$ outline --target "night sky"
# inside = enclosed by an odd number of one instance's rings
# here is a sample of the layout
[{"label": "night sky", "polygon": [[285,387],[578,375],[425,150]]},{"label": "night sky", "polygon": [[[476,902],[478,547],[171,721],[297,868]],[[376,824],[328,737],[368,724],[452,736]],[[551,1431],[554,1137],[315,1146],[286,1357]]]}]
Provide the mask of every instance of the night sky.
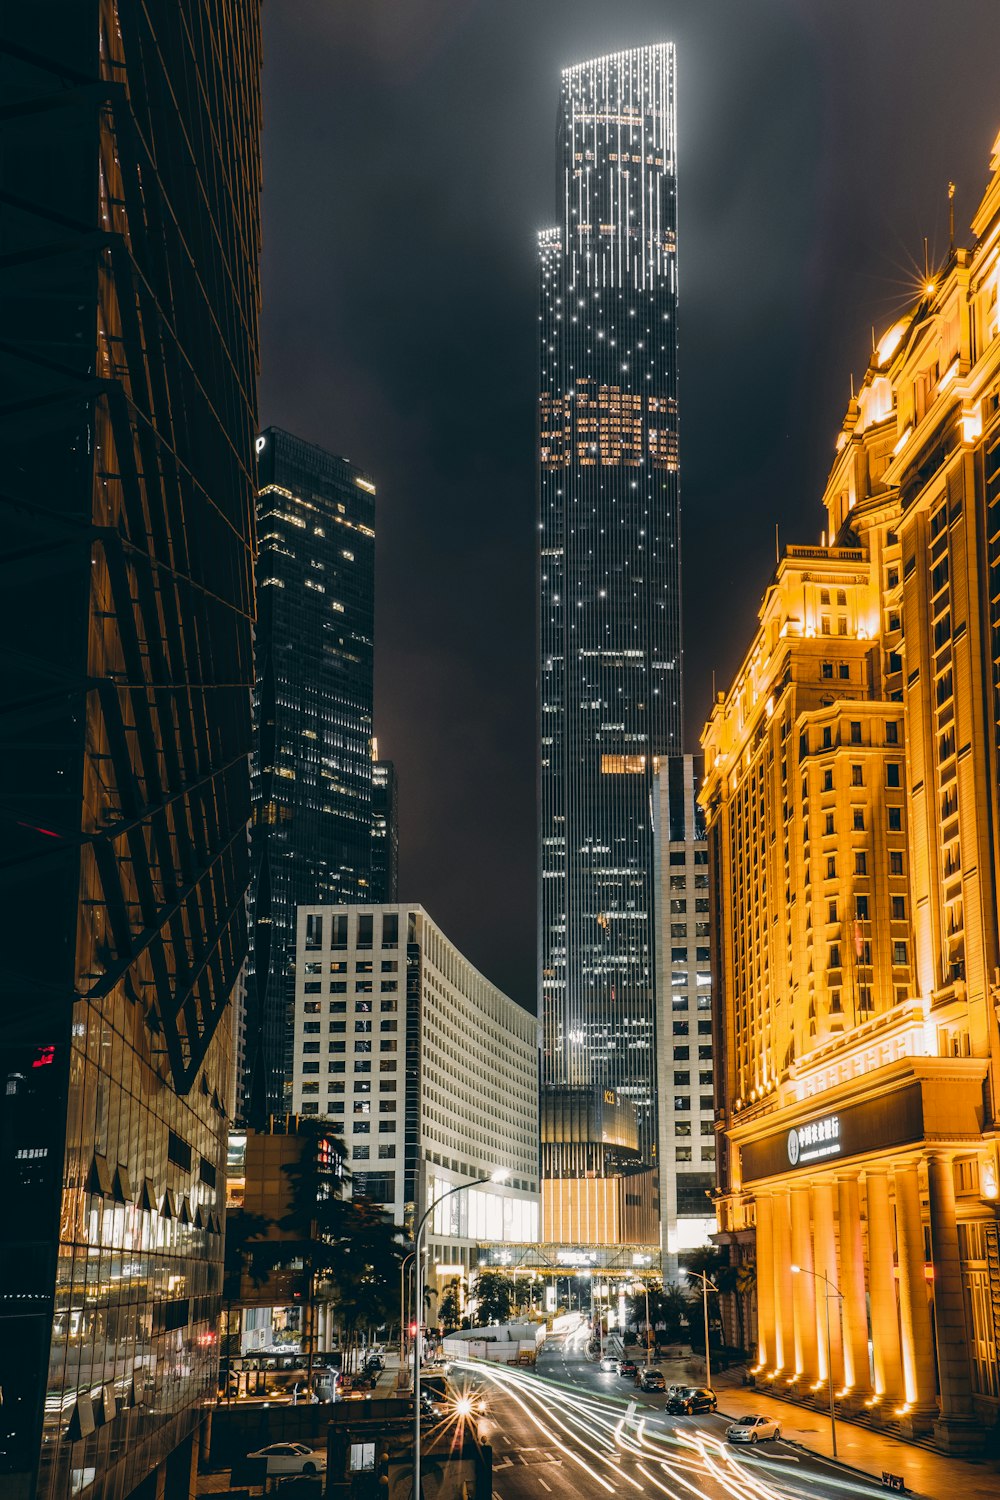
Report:
[{"label": "night sky", "polygon": [[376,728],[381,753],[396,760],[401,788],[401,899],[420,901],[481,970],[524,1004],[535,1007],[535,569],[536,231],[554,221],[555,127],[560,68],[606,52],[667,39],[678,44],[680,348],[686,743],[696,751],[714,673],[722,687],[739,664],[773,560],[775,523],[785,541],[817,541],[825,519],[818,503],[853,373],[862,375],[872,342],[910,298],[929,236],[931,259],[947,252],[947,180],[956,180],[957,241],[965,242],[1000,122],[998,0],[602,0],[268,0],[264,7],[264,283],[261,417],[364,465],[379,481]]}]

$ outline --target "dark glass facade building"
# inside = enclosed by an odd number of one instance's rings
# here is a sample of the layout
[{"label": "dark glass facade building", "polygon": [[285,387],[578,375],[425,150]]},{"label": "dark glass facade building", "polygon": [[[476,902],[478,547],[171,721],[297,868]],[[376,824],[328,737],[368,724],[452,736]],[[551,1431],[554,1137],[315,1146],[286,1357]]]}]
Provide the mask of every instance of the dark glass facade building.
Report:
[{"label": "dark glass facade building", "polygon": [[371,870],[371,901],[380,904],[395,903],[398,898],[398,786],[396,769],[393,761],[376,759],[373,765],[371,844],[372,859]]},{"label": "dark glass facade building", "polygon": [[0,601],[0,874],[5,941],[0,983],[0,1490],[5,1496],[118,1500],[130,1495],[188,1496],[195,1438],[216,1381],[227,1111],[231,1086],[230,999],[245,957],[251,715],[259,206],[259,30],[257,6],[244,0],[55,0],[7,8],[2,26],[3,314],[0,414],[5,466]]},{"label": "dark glass facade building", "polygon": [[540,888],[539,1012],[543,1022],[543,1083],[606,1086],[637,1107],[641,1152],[651,1161],[656,1143],[651,797],[658,758],[681,750],[681,669],[677,358],[676,186],[673,46],[657,45],[605,57],[564,71],[558,125],[557,225],[540,236],[539,590]]},{"label": "dark glass facade building", "polygon": [[251,948],[247,985],[245,1114],[249,1123],[262,1127],[268,1114],[284,1112],[291,1091],[296,905],[368,902],[371,866],[375,484],[355,465],[274,427],[258,437],[258,523],[256,673],[254,709]]}]

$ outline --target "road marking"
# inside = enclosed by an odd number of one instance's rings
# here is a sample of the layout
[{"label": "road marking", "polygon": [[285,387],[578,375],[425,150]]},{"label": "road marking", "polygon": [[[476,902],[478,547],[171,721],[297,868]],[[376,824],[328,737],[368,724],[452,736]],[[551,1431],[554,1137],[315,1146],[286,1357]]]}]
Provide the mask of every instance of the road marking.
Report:
[{"label": "road marking", "polygon": [[538,1484],[545,1490],[551,1493],[551,1488],[540,1476],[536,1476]]}]

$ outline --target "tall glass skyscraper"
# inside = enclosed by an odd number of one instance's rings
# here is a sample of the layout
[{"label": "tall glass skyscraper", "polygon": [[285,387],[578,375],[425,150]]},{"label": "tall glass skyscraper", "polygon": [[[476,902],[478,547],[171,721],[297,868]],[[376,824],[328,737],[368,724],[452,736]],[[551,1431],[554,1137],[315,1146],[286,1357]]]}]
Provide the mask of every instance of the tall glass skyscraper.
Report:
[{"label": "tall glass skyscraper", "polygon": [[231,999],[246,956],[251,722],[260,157],[260,7],[245,0],[56,0],[6,9],[3,24],[3,350],[0,357],[0,418],[5,466],[0,601],[0,878],[5,940],[0,985],[0,1494],[36,1500],[188,1500],[203,1422],[216,1390],[223,1262],[226,1144],[232,1080]]},{"label": "tall glass skyscraper", "polygon": [[284,1111],[291,1089],[296,905],[369,902],[372,855],[372,740],[375,528],[375,484],[360,468],[276,427],[258,437],[258,522],[256,676],[254,706],[251,944],[247,989],[244,1114],[258,1128],[269,1113]]},{"label": "tall glass skyscraper", "polygon": [[539,954],[544,1083],[600,1087],[636,1104],[642,1154],[652,1161],[656,1142],[651,795],[658,759],[681,750],[681,630],[677,383],[675,48],[664,43],[603,57],[564,71],[558,125],[557,226],[540,235],[539,591],[540,600],[539,727],[540,738]]}]

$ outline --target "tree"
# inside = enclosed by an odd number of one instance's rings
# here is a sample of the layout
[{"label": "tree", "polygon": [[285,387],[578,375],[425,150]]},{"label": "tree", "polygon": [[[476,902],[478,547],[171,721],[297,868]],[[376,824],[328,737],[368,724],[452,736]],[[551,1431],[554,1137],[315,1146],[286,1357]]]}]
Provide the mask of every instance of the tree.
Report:
[{"label": "tree", "polygon": [[273,1223],[268,1217],[239,1209],[227,1211],[225,1218],[223,1297],[227,1310],[226,1319],[227,1341],[222,1353],[231,1356],[240,1354],[239,1345],[231,1348],[233,1304],[240,1301],[244,1276],[249,1274],[255,1284],[260,1285],[266,1277],[266,1269],[258,1264],[254,1254],[255,1244],[266,1236]]},{"label": "tree", "polygon": [[283,1238],[259,1240],[253,1248],[253,1259],[259,1269],[298,1266],[296,1274],[304,1311],[302,1339],[310,1386],[316,1349],[316,1305],[319,1300],[338,1302],[343,1327],[354,1340],[361,1326],[379,1326],[398,1307],[399,1275],[402,1249],[400,1233],[380,1206],[363,1197],[344,1198],[344,1188],[351,1183],[344,1142],[334,1134],[327,1121],[302,1120],[297,1133],[302,1147],[297,1159],[284,1167],[290,1185],[290,1211],[278,1222]]},{"label": "tree", "polygon": [[656,1306],[652,1313],[654,1324],[662,1322],[665,1326],[665,1342],[675,1342],[684,1328],[689,1322],[691,1306],[689,1293],[676,1283],[669,1283],[656,1295]]},{"label": "tree", "polygon": [[455,1330],[459,1325],[462,1315],[460,1293],[460,1284],[457,1278],[453,1278],[446,1284],[439,1303],[438,1314],[442,1327],[447,1331]]},{"label": "tree", "polygon": [[307,1377],[311,1388],[316,1339],[315,1335],[317,1290],[319,1282],[333,1280],[339,1263],[340,1249],[349,1231],[349,1210],[343,1198],[344,1187],[351,1177],[346,1162],[346,1147],[324,1121],[302,1120],[298,1132],[303,1147],[298,1159],[285,1167],[291,1190],[291,1210],[279,1223],[290,1237],[274,1245],[278,1264],[286,1264],[294,1260],[301,1262],[304,1299],[303,1343],[307,1357]]},{"label": "tree", "polygon": [[533,1281],[531,1275],[523,1274],[516,1274],[510,1278],[512,1307],[516,1312],[521,1313],[529,1311],[532,1307],[533,1291]]},{"label": "tree", "polygon": [[[729,1256],[714,1245],[703,1245],[697,1250],[686,1251],[684,1258],[684,1269],[690,1289],[688,1296],[688,1321],[691,1327],[691,1344],[699,1350],[705,1337],[703,1314],[705,1310],[705,1292],[702,1281],[702,1273],[718,1287],[718,1292],[726,1292],[724,1272],[729,1268]],[[723,1333],[723,1313],[717,1293],[708,1288],[708,1309],[709,1339],[714,1328]]]},{"label": "tree", "polygon": [[354,1197],[346,1205],[346,1234],[340,1245],[336,1270],[330,1279],[335,1292],[344,1330],[350,1341],[356,1342],[359,1329],[377,1327],[399,1312],[399,1275],[402,1252],[402,1235],[380,1206],[362,1197]]},{"label": "tree", "polygon": [[756,1264],[753,1260],[738,1264],[733,1274],[733,1284],[734,1304],[736,1312],[739,1344],[742,1351],[747,1352],[746,1334],[748,1305],[756,1289]]},{"label": "tree", "polygon": [[487,1269],[478,1272],[473,1285],[473,1295],[475,1302],[473,1324],[480,1327],[492,1323],[504,1323],[509,1320],[512,1304],[511,1279],[502,1271]]}]

